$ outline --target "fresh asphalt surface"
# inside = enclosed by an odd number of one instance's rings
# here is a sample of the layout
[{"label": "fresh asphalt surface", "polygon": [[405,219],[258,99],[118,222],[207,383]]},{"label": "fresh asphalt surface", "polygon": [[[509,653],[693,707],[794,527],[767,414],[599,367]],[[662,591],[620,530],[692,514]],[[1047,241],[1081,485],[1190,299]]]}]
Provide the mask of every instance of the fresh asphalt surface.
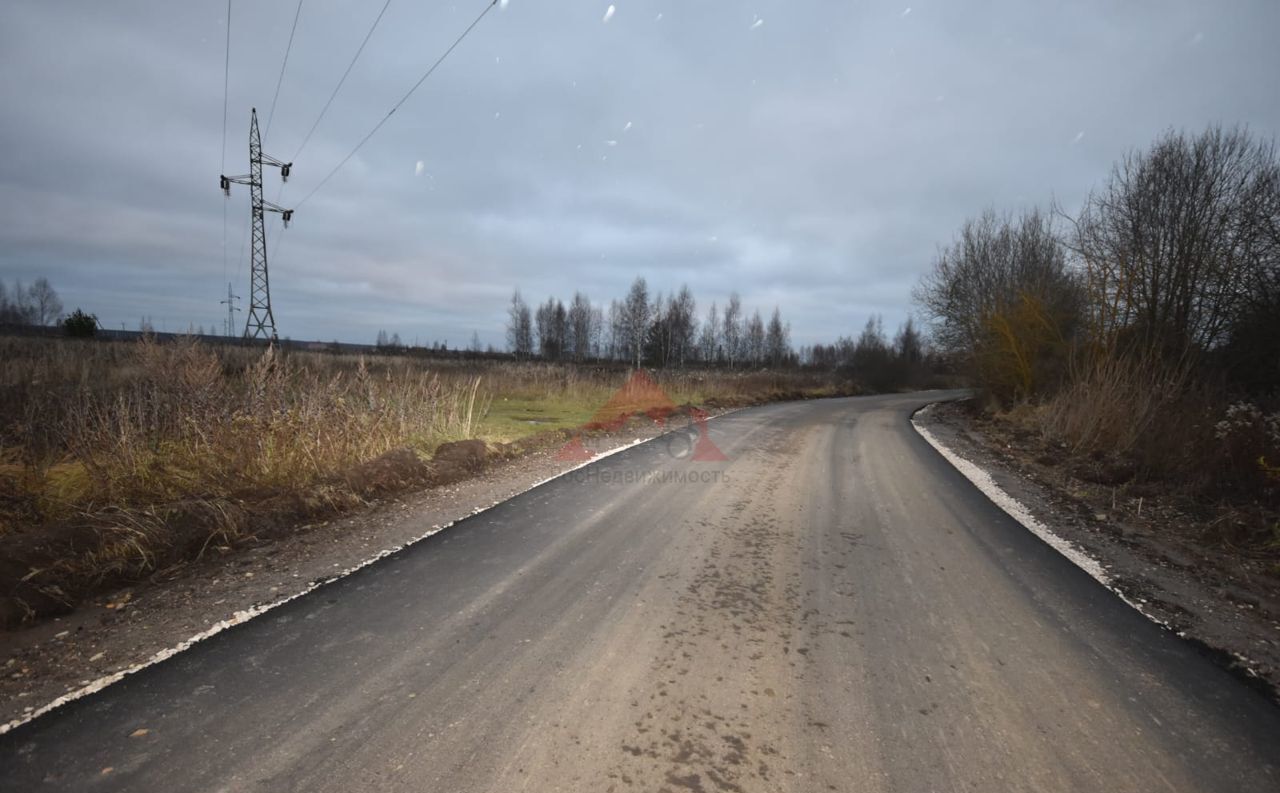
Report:
[{"label": "fresh asphalt surface", "polygon": [[562,477],[0,738],[0,790],[245,791],[1080,791],[1280,791],[1280,709],[1184,642],[1151,623],[992,505],[910,428],[909,414],[938,393],[792,403],[745,410],[711,422],[710,436],[729,460],[707,463],[673,455],[686,447],[659,438]]}]

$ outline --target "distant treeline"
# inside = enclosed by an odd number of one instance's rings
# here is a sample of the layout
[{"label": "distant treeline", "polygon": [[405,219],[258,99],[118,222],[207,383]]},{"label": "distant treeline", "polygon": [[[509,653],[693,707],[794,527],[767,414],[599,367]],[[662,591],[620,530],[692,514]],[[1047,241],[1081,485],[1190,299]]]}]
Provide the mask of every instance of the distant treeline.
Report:
[{"label": "distant treeline", "polygon": [[59,322],[63,311],[63,304],[48,280],[42,277],[37,279],[28,287],[18,280],[10,288],[0,279],[0,324],[48,326]]},{"label": "distant treeline", "polygon": [[595,303],[578,291],[567,304],[555,297],[531,307],[517,289],[508,308],[506,334],[508,349],[519,358],[538,357],[547,360],[599,360],[627,362],[632,366],[679,367],[694,365],[749,369],[811,367],[827,369],[845,369],[878,388],[909,384],[920,377],[932,362],[924,336],[910,319],[901,327],[892,341],[885,336],[880,317],[872,317],[857,338],[843,337],[832,343],[792,348],[790,326],[776,306],[766,322],[758,308],[748,315],[735,291],[722,306],[713,301],[700,321],[697,315],[697,304],[688,286],[651,296],[646,279],[637,277],[623,299],[612,299],[607,306]]}]

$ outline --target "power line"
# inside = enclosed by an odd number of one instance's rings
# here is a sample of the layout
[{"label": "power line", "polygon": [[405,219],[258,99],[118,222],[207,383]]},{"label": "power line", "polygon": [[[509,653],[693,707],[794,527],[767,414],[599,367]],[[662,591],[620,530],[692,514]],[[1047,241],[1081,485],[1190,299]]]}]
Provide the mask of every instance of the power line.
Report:
[{"label": "power line", "polygon": [[351,151],[293,208],[298,209],[304,204],[317,192],[368,142],[390,118],[412,95],[494,7],[499,4],[499,0],[492,0],[485,8],[429,68],[409,90]]},{"label": "power line", "polygon": [[[303,0],[299,0],[292,25],[291,30],[269,113],[268,120],[263,136],[264,137],[269,133],[282,84],[300,16]],[[247,241],[252,223],[246,227],[237,261],[237,268],[236,279],[240,278],[240,273],[243,267],[245,246]],[[223,169],[225,173],[225,160]]]},{"label": "power line", "polygon": [[302,6],[304,0],[299,0],[296,10],[291,31],[272,103],[268,116],[268,121],[264,133],[264,137],[269,134],[272,123],[277,102],[291,49],[299,19]]},{"label": "power line", "polygon": [[[231,0],[227,0],[226,35],[226,42],[224,66],[224,92],[223,125],[221,164],[221,172],[225,172],[227,140],[229,83],[229,64],[231,29]],[[224,200],[224,223],[222,247],[223,259],[223,278],[226,279],[228,268],[227,246],[228,238],[228,216],[226,203]]]},{"label": "power line", "polygon": [[229,64],[231,29],[231,0],[227,0],[226,32],[226,42],[224,66],[224,96],[223,119],[222,152],[221,168],[225,171],[228,119]]},{"label": "power line", "polygon": [[338,94],[377,27],[390,4],[392,0],[386,0],[383,6],[343,74],[308,132],[296,152],[293,159],[296,161],[325,116],[332,103]]},{"label": "power line", "polygon": [[[310,140],[338,94],[379,24],[392,0],[386,0],[340,79],[295,153],[292,159],[296,161]],[[277,195],[277,203],[282,200],[285,185],[282,184]],[[282,237],[277,237],[272,252],[272,258],[279,244]],[[272,228],[274,232],[275,226],[273,218]]]}]

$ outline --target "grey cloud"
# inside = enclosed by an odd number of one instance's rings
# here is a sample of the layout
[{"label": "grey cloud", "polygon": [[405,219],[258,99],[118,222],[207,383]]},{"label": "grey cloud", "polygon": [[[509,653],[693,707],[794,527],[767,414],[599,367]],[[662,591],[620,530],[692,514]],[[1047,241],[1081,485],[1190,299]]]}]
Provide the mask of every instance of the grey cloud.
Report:
[{"label": "grey cloud", "polygon": [[[1280,125],[1272,75],[1280,72],[1280,56],[1270,39],[1280,26],[1280,6],[1266,0],[1222,6],[1214,2],[992,2],[907,4],[835,2],[681,3],[622,0],[607,25],[601,22],[606,3],[512,1],[494,12],[356,157],[300,209],[290,230],[271,229],[273,298],[281,332],[297,338],[370,340],[381,326],[408,338],[501,341],[505,300],[517,286],[533,301],[583,288],[597,301],[621,295],[636,274],[665,292],[687,281],[704,309],[737,289],[749,308],[780,306],[802,344],[856,331],[872,311],[894,326],[910,311],[910,287],[967,214],[1057,200],[1072,208],[1120,155],[1169,128],[1240,122],[1269,137]],[[217,323],[228,277],[244,295],[247,276],[240,254],[248,212],[244,191],[225,204],[214,180],[222,161],[223,6],[146,0],[112,3],[10,0],[0,12],[0,137],[9,153],[0,163],[0,276],[52,279],[69,307],[82,306],[116,325],[148,315],[172,329]],[[396,0],[285,186],[270,185],[266,195],[289,206],[304,197],[376,122],[482,7],[484,1],[425,6]],[[278,157],[291,158],[379,8],[382,0],[306,0],[265,148]],[[227,172],[244,172],[248,108],[257,105],[265,125],[296,3],[234,1]],[[226,271],[223,254],[223,209],[229,218]]]}]

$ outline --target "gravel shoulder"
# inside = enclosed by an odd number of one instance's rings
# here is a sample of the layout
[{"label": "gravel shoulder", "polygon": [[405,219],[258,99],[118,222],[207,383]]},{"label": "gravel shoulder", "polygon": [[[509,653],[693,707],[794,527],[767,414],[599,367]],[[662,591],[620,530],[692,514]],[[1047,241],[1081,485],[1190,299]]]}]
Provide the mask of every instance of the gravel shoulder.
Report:
[{"label": "gravel shoulder", "polygon": [[1206,542],[1208,522],[1168,496],[1133,497],[1116,488],[1090,483],[1073,476],[1065,458],[1041,439],[969,409],[962,403],[941,403],[917,414],[916,420],[950,450],[986,470],[995,482],[1055,533],[1104,565],[1113,587],[1153,619],[1200,646],[1219,661],[1275,698],[1280,690],[1280,580],[1274,559]]},{"label": "gravel shoulder", "polygon": [[[453,484],[407,493],[333,519],[298,526],[295,530],[230,548],[210,548],[203,559],[158,572],[148,581],[90,599],[70,614],[45,620],[25,629],[0,632],[0,726],[23,718],[53,701],[105,677],[131,668],[240,614],[295,596],[384,552],[411,543],[438,529],[488,508],[580,464],[576,461],[559,459],[559,446],[550,443],[546,448],[494,462],[480,474]],[[635,422],[621,431],[595,434],[583,440],[587,449],[600,454],[662,433],[650,422]]]}]

